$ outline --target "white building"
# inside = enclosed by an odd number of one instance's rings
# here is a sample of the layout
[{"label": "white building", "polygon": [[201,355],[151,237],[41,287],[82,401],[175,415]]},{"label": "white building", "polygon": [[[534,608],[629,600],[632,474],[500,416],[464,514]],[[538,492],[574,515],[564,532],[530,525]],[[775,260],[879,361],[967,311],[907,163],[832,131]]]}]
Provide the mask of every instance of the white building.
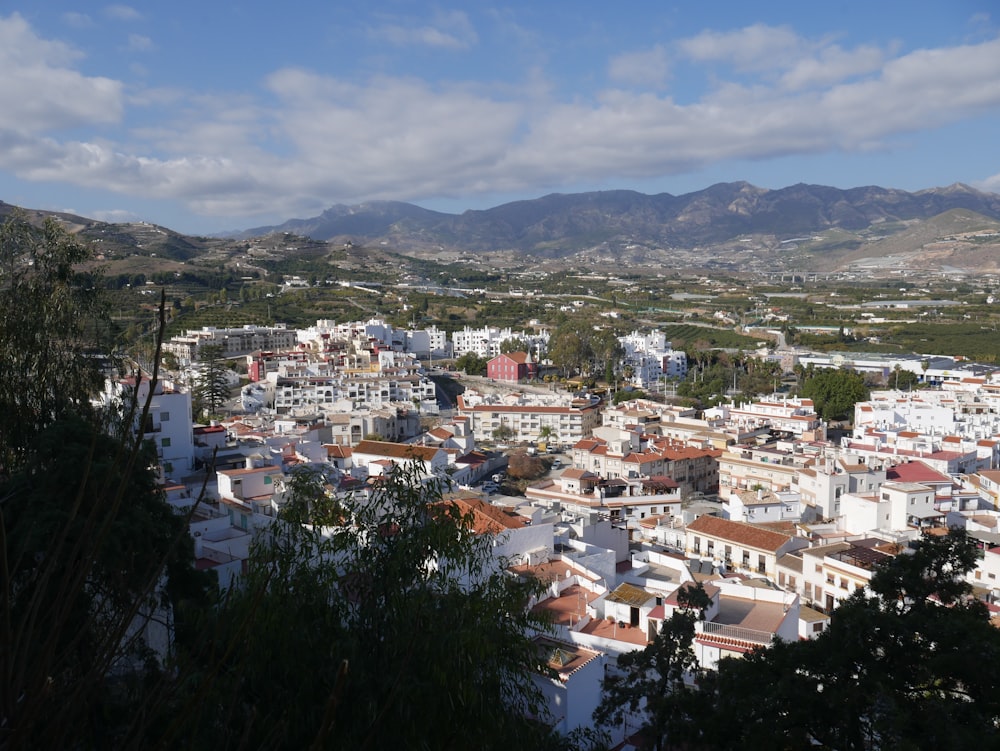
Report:
[{"label": "white building", "polygon": [[220,346],[224,357],[243,355],[258,350],[272,351],[293,348],[298,340],[296,330],[286,328],[284,324],[279,324],[272,327],[249,325],[239,328],[226,328],[204,327],[199,330],[188,330],[185,335],[173,337],[163,345],[163,351],[174,354],[182,365],[187,365],[198,360],[202,349],[206,346]]},{"label": "white building", "polygon": [[631,384],[641,388],[649,388],[657,384],[663,377],[682,379],[687,376],[687,357],[685,352],[672,350],[671,342],[666,340],[665,334],[657,329],[648,334],[641,334],[638,330],[618,339],[624,350],[624,362],[633,368]]},{"label": "white building", "polygon": [[154,443],[163,477],[176,477],[188,473],[193,467],[195,454],[190,393],[176,389],[172,383],[161,381],[155,383],[146,421],[140,426],[141,414],[150,392],[151,381],[147,378],[126,377],[121,379],[105,381],[104,401],[116,409],[127,409],[134,396],[136,406],[135,419],[135,431],[141,430],[144,439]]},{"label": "white building", "polygon": [[511,339],[521,340],[527,343],[539,360],[547,349],[549,336],[547,332],[538,333],[516,332],[509,328],[502,329],[487,326],[476,330],[466,325],[462,331],[455,331],[452,335],[452,349],[454,357],[459,357],[470,352],[482,358],[489,360],[501,354],[500,346],[503,341]]}]

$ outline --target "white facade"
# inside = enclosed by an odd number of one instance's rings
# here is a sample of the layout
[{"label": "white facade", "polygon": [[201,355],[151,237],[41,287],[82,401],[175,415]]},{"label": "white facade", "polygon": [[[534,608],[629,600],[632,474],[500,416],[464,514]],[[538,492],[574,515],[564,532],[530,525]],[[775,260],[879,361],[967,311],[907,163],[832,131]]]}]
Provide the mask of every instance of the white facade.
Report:
[{"label": "white facade", "polygon": [[295,346],[297,339],[296,331],[281,324],[273,327],[267,327],[248,325],[241,328],[226,328],[204,327],[199,330],[188,330],[185,335],[173,337],[163,345],[163,351],[174,354],[183,366],[198,360],[201,349],[210,345],[222,347],[223,356],[227,357],[246,354],[256,350],[272,350],[289,349]]},{"label": "white facade", "polygon": [[665,334],[657,329],[647,334],[634,331],[628,335],[618,339],[624,350],[624,362],[633,368],[631,384],[641,388],[649,388],[656,385],[662,377],[683,379],[687,373],[687,357],[685,352],[673,350],[670,342],[666,340]]},{"label": "white facade", "polygon": [[455,331],[452,335],[452,348],[453,354],[456,358],[470,352],[482,358],[489,360],[501,354],[500,346],[503,341],[510,339],[517,339],[526,341],[540,359],[547,349],[549,336],[547,331],[539,334],[523,332],[515,332],[509,328],[501,329],[489,326],[477,329],[467,326],[461,331]]},{"label": "white facade", "polygon": [[[158,381],[155,385],[146,422],[141,428],[144,439],[152,442],[155,446],[163,477],[176,477],[191,471],[195,455],[193,431],[191,397],[190,393],[173,388],[173,384]],[[140,431],[139,418],[150,392],[150,379],[143,378],[136,382],[135,377],[106,382],[104,399],[110,404],[122,406],[127,404],[136,391],[136,431]]]}]

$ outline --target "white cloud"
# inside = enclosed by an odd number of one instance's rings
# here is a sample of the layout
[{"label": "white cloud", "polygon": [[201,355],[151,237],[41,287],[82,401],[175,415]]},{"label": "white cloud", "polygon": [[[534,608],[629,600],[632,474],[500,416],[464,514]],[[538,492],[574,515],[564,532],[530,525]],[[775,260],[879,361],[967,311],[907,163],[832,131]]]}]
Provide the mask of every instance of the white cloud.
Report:
[{"label": "white cloud", "polygon": [[421,24],[416,22],[400,23],[389,23],[371,30],[371,36],[397,46],[409,46],[413,45],[455,50],[469,49],[477,43],[478,35],[465,13],[460,11],[436,14],[429,24]]},{"label": "white cloud", "polygon": [[[491,88],[479,83],[437,85],[407,77],[338,78],[299,68],[278,69],[264,80],[265,91],[229,94],[161,89],[129,91],[127,101],[121,82],[84,76],[69,67],[79,56],[72,48],[37,38],[19,16],[0,20],[0,102],[0,166],[28,179],[66,182],[145,197],[173,199],[209,216],[308,215],[334,203],[384,198],[411,200],[557,189],[573,183],[657,177],[703,167],[725,160],[891,148],[900,135],[1000,109],[1000,41],[899,54],[867,47],[845,50],[826,41],[809,45],[785,30],[758,27],[747,33],[701,34],[686,50],[703,61],[733,61],[744,74],[738,77],[717,75],[711,91],[684,104],[653,90],[614,89],[599,93],[592,99],[559,100],[543,72],[534,67],[522,80]],[[617,82],[656,84],[666,75],[669,61],[661,48],[623,54],[611,60],[608,75]],[[115,122],[132,110],[152,125],[70,141],[57,136],[64,127]],[[782,63],[763,59],[761,49],[765,39],[777,42]]]},{"label": "white cloud", "polygon": [[609,65],[609,76],[611,80],[624,85],[641,85],[656,89],[661,88],[666,82],[669,72],[669,65],[666,50],[661,46],[657,45],[651,49],[625,53],[612,58]]},{"label": "white cloud", "polygon": [[122,87],[119,82],[106,78],[84,76],[67,66],[81,56],[65,44],[39,39],[20,16],[14,15],[6,19],[0,18],[0,68],[4,73],[0,78],[0,100],[5,104],[0,110],[0,130],[30,133],[89,124],[116,122],[122,115]]},{"label": "white cloud", "polygon": [[878,71],[884,63],[885,56],[882,50],[871,46],[863,46],[847,52],[838,46],[830,46],[822,49],[812,56],[803,57],[792,64],[782,77],[782,84],[788,89],[798,89],[829,84]]},{"label": "white cloud", "polygon": [[104,11],[105,15],[116,20],[127,21],[132,21],[139,20],[142,16],[136,9],[130,6],[122,4],[115,4],[104,7]]},{"label": "white cloud", "polygon": [[81,29],[94,27],[94,23],[90,16],[82,13],[74,12],[66,12],[61,15],[63,22],[72,27]]},{"label": "white cloud", "polygon": [[972,182],[973,187],[986,192],[996,193],[1000,194],[1000,173],[998,173],[980,181]]},{"label": "white cloud", "polygon": [[723,32],[705,31],[694,37],[680,41],[679,48],[690,59],[701,62],[728,62],[743,70],[765,70],[785,67],[788,60],[800,58],[807,45],[793,30],[787,27],[774,27],[761,24],[756,24],[735,31]]},{"label": "white cloud", "polygon": [[154,49],[154,43],[149,37],[142,35],[133,33],[128,35],[127,48],[130,51],[146,52]]}]

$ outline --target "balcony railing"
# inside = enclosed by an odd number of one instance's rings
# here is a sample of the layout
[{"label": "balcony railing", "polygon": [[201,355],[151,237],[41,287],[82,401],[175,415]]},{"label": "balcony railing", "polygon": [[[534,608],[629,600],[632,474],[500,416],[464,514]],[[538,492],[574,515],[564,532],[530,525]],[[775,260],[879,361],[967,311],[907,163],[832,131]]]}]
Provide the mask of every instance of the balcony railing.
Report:
[{"label": "balcony railing", "polygon": [[769,645],[773,640],[774,636],[773,632],[762,631],[733,625],[710,622],[698,622],[696,626],[696,631],[700,631],[705,634],[734,639],[756,644]]}]

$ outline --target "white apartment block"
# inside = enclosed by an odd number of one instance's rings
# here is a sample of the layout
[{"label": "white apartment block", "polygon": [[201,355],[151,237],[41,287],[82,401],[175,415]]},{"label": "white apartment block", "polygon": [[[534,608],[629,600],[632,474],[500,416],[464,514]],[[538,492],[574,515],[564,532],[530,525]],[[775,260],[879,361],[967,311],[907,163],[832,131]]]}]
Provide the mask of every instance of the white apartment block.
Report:
[{"label": "white apartment block", "polygon": [[185,335],[173,337],[163,345],[163,351],[174,354],[183,366],[198,360],[202,349],[206,346],[220,346],[224,357],[243,355],[258,350],[271,351],[294,348],[297,342],[297,334],[295,330],[286,328],[284,324],[279,324],[272,327],[249,325],[239,328],[226,328],[204,327],[199,330],[188,330]]},{"label": "white apartment block", "polygon": [[374,318],[363,322],[338,323],[331,320],[318,319],[314,326],[297,331],[299,342],[312,348],[324,351],[334,342],[369,349],[373,347],[412,354],[416,357],[444,357],[450,354],[446,332],[440,330],[433,326],[426,329],[398,329],[378,318]]},{"label": "white apartment block", "polygon": [[126,409],[134,393],[136,400],[135,430],[142,433],[144,439],[154,443],[163,478],[178,477],[192,470],[194,459],[194,442],[192,418],[192,405],[190,393],[176,389],[172,383],[160,381],[155,383],[146,421],[140,426],[141,413],[150,392],[151,380],[143,377],[137,382],[134,377],[106,381],[103,399],[107,404]]},{"label": "white apartment block", "polygon": [[841,515],[841,498],[848,493],[863,494],[872,493],[886,481],[886,470],[879,464],[872,462],[872,467],[855,457],[846,455],[835,459],[825,459],[807,467],[802,467],[797,474],[797,485],[792,487],[799,492],[804,509],[803,520],[808,521],[817,521],[835,519]]},{"label": "white apartment block", "polygon": [[656,385],[663,377],[683,379],[687,374],[687,357],[685,352],[673,350],[671,344],[659,330],[655,330],[648,334],[641,334],[638,330],[618,339],[624,350],[624,362],[633,368],[631,384],[641,388],[649,388]]},{"label": "white apartment block", "polygon": [[452,332],[452,353],[456,358],[470,352],[488,360],[501,354],[500,347],[502,342],[509,339],[517,339],[525,341],[534,352],[537,358],[541,359],[547,350],[549,336],[547,330],[540,333],[515,332],[509,328],[501,329],[487,326],[477,329],[466,326],[463,330]]},{"label": "white apartment block", "polygon": [[946,516],[935,507],[935,493],[932,487],[918,483],[900,482],[884,482],[874,493],[864,494],[846,493],[842,498],[842,513],[839,525],[848,533],[856,535],[883,532],[915,538],[921,528],[938,525]]},{"label": "white apartment block", "polygon": [[826,425],[815,412],[812,400],[785,396],[780,399],[771,399],[729,406],[725,412],[727,424],[745,431],[754,431],[764,428],[787,433],[794,437],[809,440],[826,440]]},{"label": "white apartment block", "polygon": [[468,419],[473,434],[478,442],[492,440],[497,429],[503,427],[508,429],[514,442],[542,441],[542,429],[547,427],[552,443],[573,443],[591,434],[594,428],[600,425],[601,416],[600,409],[601,403],[598,398],[582,399],[561,395],[517,394],[508,395],[484,394],[469,390],[457,398],[457,415]]},{"label": "white apartment block", "polygon": [[373,409],[381,409],[404,404],[411,408],[423,407],[427,411],[436,413],[436,387],[433,381],[425,377],[414,376],[371,378],[352,378],[339,375],[326,376],[310,375],[294,377],[282,377],[275,373],[268,375],[267,381],[273,393],[273,407],[277,415],[300,413],[304,410],[320,411],[327,409],[337,409],[337,404],[344,401],[350,402],[350,408],[367,407]]},{"label": "white apartment block", "polygon": [[687,525],[685,532],[685,550],[686,554],[717,564],[726,569],[735,569],[747,573],[762,574],[772,580],[776,578],[776,562],[784,554],[808,546],[807,540],[743,522],[732,521],[704,514]]}]

